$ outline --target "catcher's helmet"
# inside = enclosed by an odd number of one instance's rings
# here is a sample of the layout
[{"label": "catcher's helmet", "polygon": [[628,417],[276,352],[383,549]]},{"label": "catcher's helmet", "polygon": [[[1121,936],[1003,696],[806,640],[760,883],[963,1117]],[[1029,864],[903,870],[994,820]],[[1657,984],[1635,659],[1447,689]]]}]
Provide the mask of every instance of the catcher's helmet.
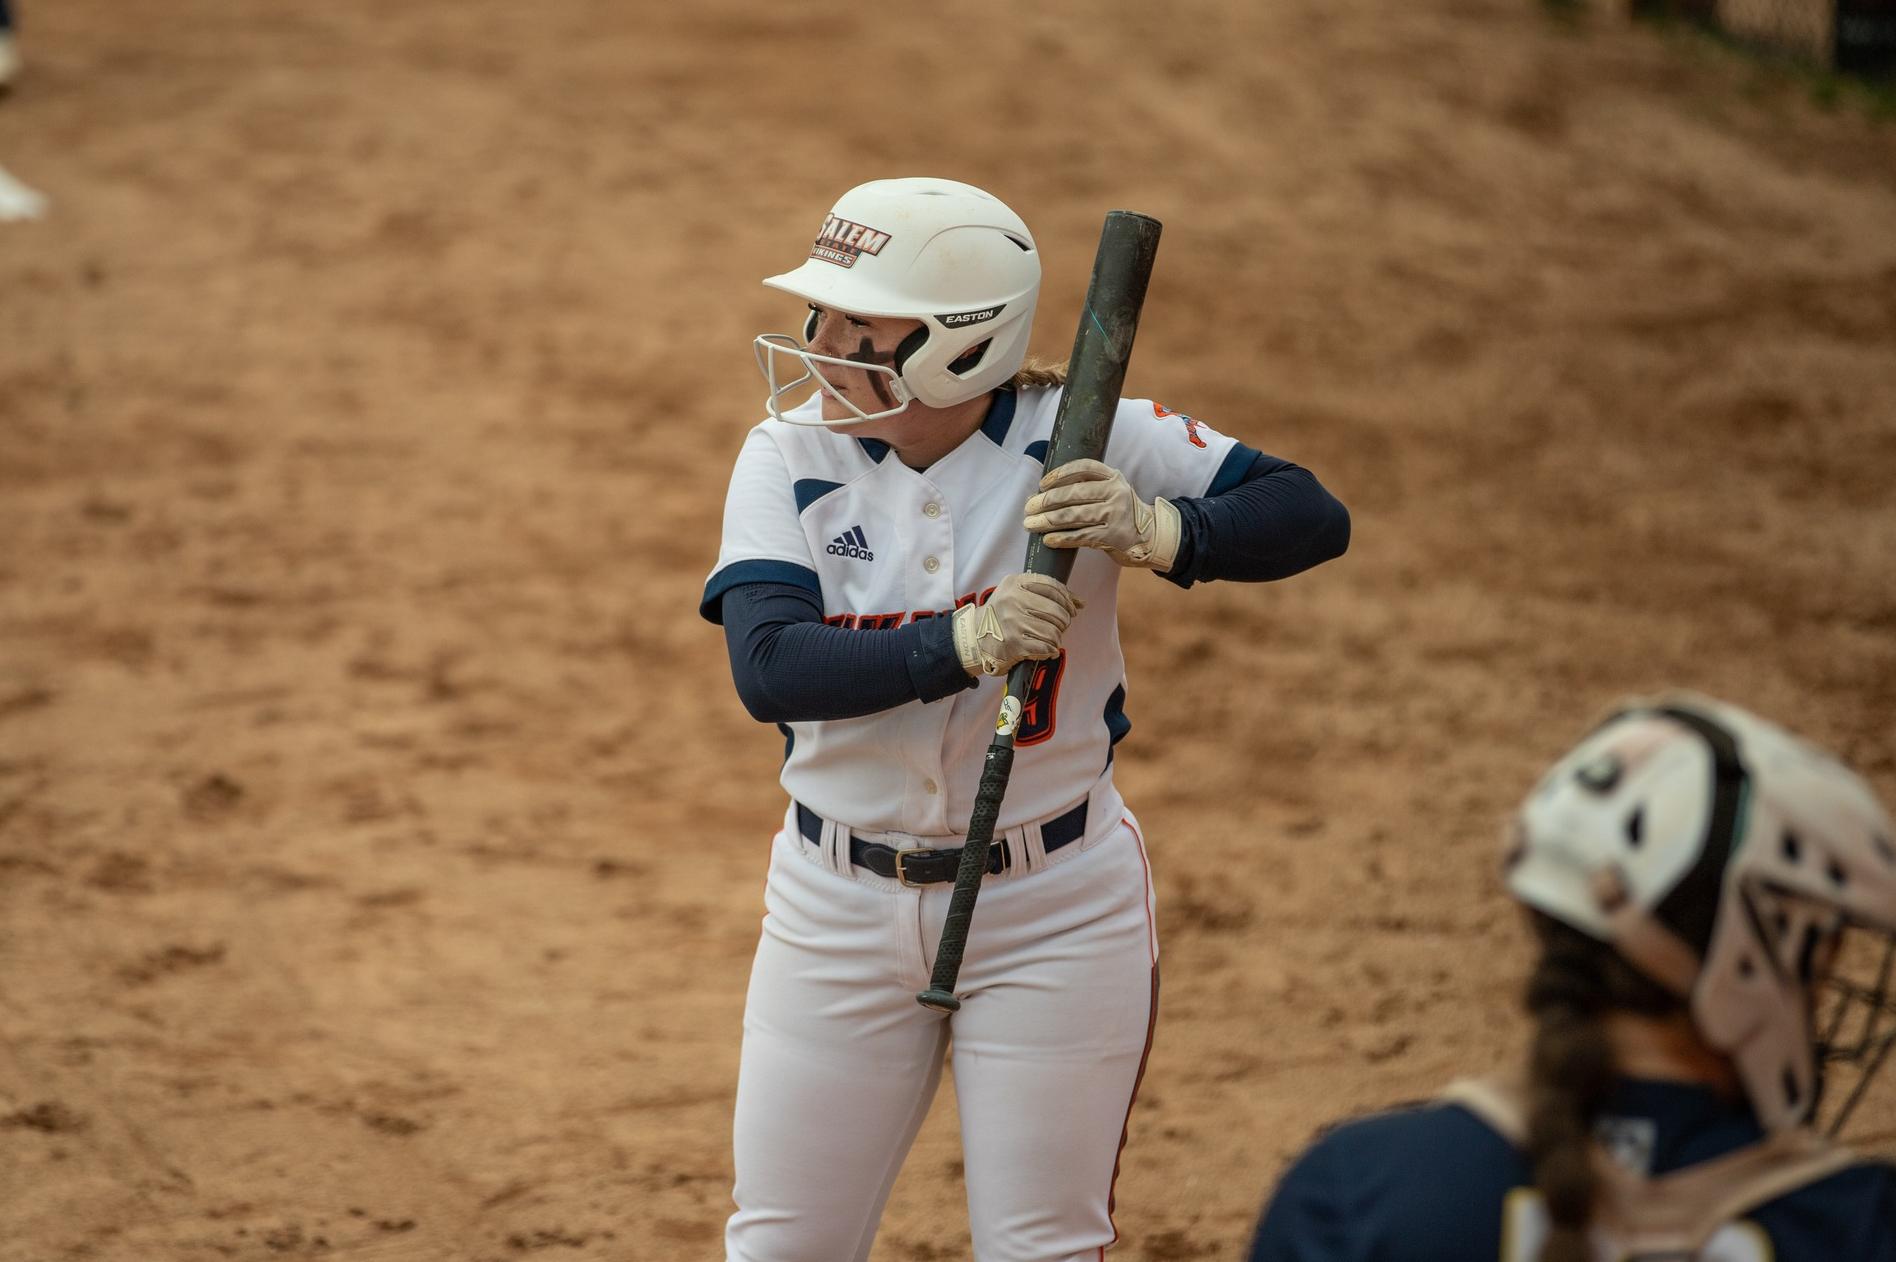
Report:
[{"label": "catcher's helmet", "polygon": [[[1889,817],[1866,783],[1831,757],[1750,712],[1708,698],[1681,694],[1627,703],[1548,772],[1517,815],[1507,859],[1506,884],[1520,901],[1614,946],[1630,963],[1681,997],[1706,1043],[1732,1059],[1759,1121],[1777,1130],[1811,1119],[1820,1095],[1822,1047],[1814,1019],[1818,985],[1846,927],[1868,929],[1881,939],[1882,975],[1874,987],[1849,989],[1870,1005],[1869,1030],[1889,1021],[1889,958],[1896,945],[1896,850]],[[1887,1055],[1891,1037],[1865,1035],[1863,1050],[1879,1061]]]},{"label": "catcher's helmet", "polygon": [[[779,420],[848,425],[897,414],[913,400],[943,408],[975,397],[1009,381],[1025,358],[1041,275],[1038,252],[1023,220],[996,198],[974,186],[942,179],[907,178],[873,181],[846,192],[825,219],[806,262],[794,270],[763,282],[821,307],[864,316],[913,318],[922,324],[896,348],[892,368],[812,354],[806,347],[814,329],[806,323],[803,339],[768,333],[754,340],[757,358],[771,389],[766,407]],[[832,423],[785,415],[783,396],[801,387],[822,384],[824,365],[876,372],[888,376],[893,407],[869,414],[843,399],[854,415]]]}]

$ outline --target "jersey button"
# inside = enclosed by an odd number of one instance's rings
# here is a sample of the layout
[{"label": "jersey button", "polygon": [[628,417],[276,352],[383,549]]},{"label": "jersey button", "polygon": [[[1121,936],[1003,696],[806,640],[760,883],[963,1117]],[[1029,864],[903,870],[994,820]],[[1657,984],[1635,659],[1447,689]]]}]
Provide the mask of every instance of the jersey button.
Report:
[{"label": "jersey button", "polygon": [[923,506],[922,511],[924,515],[930,518],[935,518],[939,517],[941,510],[940,504],[936,502],[930,501]]},{"label": "jersey button", "polygon": [[927,573],[933,574],[938,571],[940,567],[940,561],[935,556],[927,556],[923,562],[923,567]]},{"label": "jersey button", "polygon": [[923,786],[926,794],[933,795],[938,792],[938,786],[936,781],[932,779],[926,779]]}]

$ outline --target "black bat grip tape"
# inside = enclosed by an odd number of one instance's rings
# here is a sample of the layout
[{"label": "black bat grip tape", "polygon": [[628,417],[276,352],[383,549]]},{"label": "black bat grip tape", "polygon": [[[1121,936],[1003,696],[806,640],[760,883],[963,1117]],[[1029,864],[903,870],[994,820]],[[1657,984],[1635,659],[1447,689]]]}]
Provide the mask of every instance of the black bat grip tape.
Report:
[{"label": "black bat grip tape", "polygon": [[918,995],[918,1002],[937,1010],[954,1011],[961,1005],[951,992],[962,962],[980,882],[986,868],[998,817],[1014,758],[1014,745],[996,740],[987,750],[982,779],[966,840],[962,848],[956,884],[944,922],[929,989]]}]

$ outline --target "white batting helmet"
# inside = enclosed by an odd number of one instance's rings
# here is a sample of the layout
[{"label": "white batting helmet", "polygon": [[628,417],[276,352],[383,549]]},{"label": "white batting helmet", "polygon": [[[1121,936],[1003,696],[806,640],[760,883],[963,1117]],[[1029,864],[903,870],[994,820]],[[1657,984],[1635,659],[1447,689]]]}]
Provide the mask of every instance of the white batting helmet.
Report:
[{"label": "white batting helmet", "polygon": [[809,353],[814,323],[805,324],[803,339],[768,333],[755,340],[756,355],[772,391],[766,403],[772,416],[785,420],[783,397],[801,387],[823,384],[825,366],[877,372],[888,378],[893,407],[871,414],[842,399],[855,415],[830,424],[854,424],[900,413],[913,399],[937,408],[969,400],[1010,380],[1025,359],[1041,274],[1038,252],[1023,220],[997,198],[970,185],[942,179],[907,178],[872,181],[846,192],[824,220],[807,260],[794,270],[763,282],[821,307],[864,316],[913,318],[923,325],[897,346],[892,367],[865,364]]},{"label": "white batting helmet", "polygon": [[[1865,782],[1834,759],[1754,714],[1708,698],[1683,694],[1627,703],[1548,772],[1517,815],[1507,863],[1506,883],[1519,900],[1602,941],[1684,1000],[1704,1041],[1733,1060],[1758,1119],[1773,1130],[1810,1120],[1821,1090],[1820,1047],[1813,1020],[1819,977],[1846,927],[1867,929],[1882,939],[1882,977],[1873,989],[1853,988],[1869,1007],[1871,1023],[1889,1020],[1889,958],[1896,945],[1896,849],[1889,817]],[[1880,1063],[1891,1043],[1887,1034],[1872,1051]]]}]

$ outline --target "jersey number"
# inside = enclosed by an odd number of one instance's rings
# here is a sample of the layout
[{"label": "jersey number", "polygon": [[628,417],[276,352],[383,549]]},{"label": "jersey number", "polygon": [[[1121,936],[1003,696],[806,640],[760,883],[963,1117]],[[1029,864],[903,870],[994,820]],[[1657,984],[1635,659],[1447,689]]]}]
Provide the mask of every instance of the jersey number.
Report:
[{"label": "jersey number", "polygon": [[1066,663],[1066,652],[1063,648],[1056,658],[1035,663],[1023,702],[1021,719],[1014,741],[1016,747],[1036,745],[1054,736],[1058,694]]}]

